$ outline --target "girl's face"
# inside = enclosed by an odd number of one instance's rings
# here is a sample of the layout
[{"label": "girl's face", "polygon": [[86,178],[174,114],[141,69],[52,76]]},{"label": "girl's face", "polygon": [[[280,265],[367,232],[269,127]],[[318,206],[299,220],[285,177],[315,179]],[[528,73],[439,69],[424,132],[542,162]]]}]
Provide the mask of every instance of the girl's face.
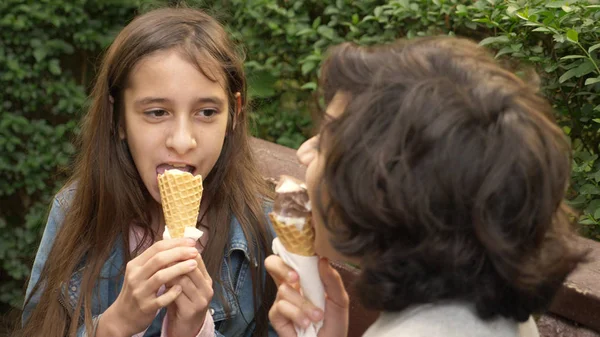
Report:
[{"label": "girl's face", "polygon": [[120,131],[120,136],[126,140],[138,171],[148,191],[156,201],[160,202],[157,175],[168,169],[177,168],[205,178],[213,168],[222,150],[228,119],[228,101],[225,86],[206,77],[192,64],[180,56],[176,50],[167,50],[155,53],[142,59],[131,71],[124,94],[125,113],[124,126]]},{"label": "girl's face", "polygon": [[[318,191],[317,187],[322,184],[322,179],[326,158],[327,144],[322,143],[326,139],[320,139],[319,135],[309,139],[301,145],[297,152],[297,156],[300,162],[307,167],[305,181],[310,199],[315,202]],[[330,234],[323,224],[324,215],[319,213],[319,208],[313,205],[312,209],[313,215],[312,221],[315,228],[315,250],[318,255],[326,257],[333,260],[347,261],[351,261],[351,259],[342,255],[331,246],[330,239]],[[348,95],[342,92],[338,92],[327,107],[326,114],[328,118],[336,118],[340,116],[345,109],[348,102]],[[327,206],[328,196],[323,187],[321,198],[322,202]]]}]

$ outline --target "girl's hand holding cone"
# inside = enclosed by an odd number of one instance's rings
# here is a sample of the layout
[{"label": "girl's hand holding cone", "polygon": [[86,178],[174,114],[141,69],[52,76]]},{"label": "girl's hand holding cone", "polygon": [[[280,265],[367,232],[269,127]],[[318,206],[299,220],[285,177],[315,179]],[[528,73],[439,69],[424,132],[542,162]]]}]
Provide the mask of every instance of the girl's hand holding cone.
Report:
[{"label": "girl's hand holding cone", "polygon": [[178,286],[182,288],[182,293],[168,306],[167,313],[167,336],[178,336],[176,337],[196,336],[202,328],[208,308],[213,296],[212,280],[207,271],[201,256],[198,254],[195,259],[198,267],[187,274],[178,277],[170,284],[171,288]]},{"label": "girl's hand holding cone", "polygon": [[96,334],[97,337],[108,336],[116,337],[121,336],[129,337],[146,329],[152,322],[160,308],[167,306],[176,301],[181,295],[183,288],[182,284],[176,284],[158,297],[157,293],[160,287],[198,269],[199,254],[195,247],[195,241],[190,239],[174,239],[158,241],[141,254],[127,263],[124,278],[124,283],[119,295],[115,301],[100,317]]}]

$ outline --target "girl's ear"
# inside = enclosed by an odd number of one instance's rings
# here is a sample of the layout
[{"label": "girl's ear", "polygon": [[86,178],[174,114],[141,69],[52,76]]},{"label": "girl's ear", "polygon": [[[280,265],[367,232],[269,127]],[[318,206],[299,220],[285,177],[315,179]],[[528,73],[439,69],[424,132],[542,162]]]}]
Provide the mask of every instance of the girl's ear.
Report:
[{"label": "girl's ear", "polygon": [[[114,97],[111,95],[110,94],[108,98],[109,100],[110,115],[112,116],[114,113],[114,103],[115,105]],[[119,125],[118,130],[119,137],[122,141],[123,140],[127,137],[125,137],[125,132],[122,126],[123,125]]]},{"label": "girl's ear", "polygon": [[125,132],[122,126],[120,124],[119,127],[118,131],[120,140],[125,140],[126,136],[125,137]]},{"label": "girl's ear", "polygon": [[236,103],[234,116],[233,117],[233,124],[232,128],[234,131],[237,123],[237,121],[238,117],[242,110],[242,101],[241,94],[240,92],[236,92],[234,96],[235,96],[235,103]]}]

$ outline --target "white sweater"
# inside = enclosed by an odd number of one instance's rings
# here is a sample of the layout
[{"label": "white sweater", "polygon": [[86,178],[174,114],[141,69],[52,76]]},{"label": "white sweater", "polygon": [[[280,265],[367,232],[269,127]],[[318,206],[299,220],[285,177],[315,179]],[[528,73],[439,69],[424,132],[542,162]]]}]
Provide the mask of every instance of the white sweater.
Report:
[{"label": "white sweater", "polygon": [[469,304],[453,302],[454,303],[419,305],[400,312],[383,312],[377,320],[365,333],[362,337],[540,337],[534,321],[531,317],[528,322],[520,324],[516,321],[500,317],[490,321],[483,321],[477,316],[473,307]]}]

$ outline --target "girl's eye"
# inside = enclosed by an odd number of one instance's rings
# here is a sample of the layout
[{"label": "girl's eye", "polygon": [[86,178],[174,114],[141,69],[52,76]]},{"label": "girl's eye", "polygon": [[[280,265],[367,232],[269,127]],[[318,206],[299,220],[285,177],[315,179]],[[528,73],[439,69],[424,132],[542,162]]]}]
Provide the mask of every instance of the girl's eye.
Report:
[{"label": "girl's eye", "polygon": [[199,113],[202,117],[209,118],[210,118],[217,114],[219,112],[215,109],[202,109],[204,110],[200,110]]},{"label": "girl's eye", "polygon": [[169,113],[165,110],[161,109],[153,109],[155,110],[150,110],[143,113],[148,116],[157,118],[159,117],[163,117]]}]

